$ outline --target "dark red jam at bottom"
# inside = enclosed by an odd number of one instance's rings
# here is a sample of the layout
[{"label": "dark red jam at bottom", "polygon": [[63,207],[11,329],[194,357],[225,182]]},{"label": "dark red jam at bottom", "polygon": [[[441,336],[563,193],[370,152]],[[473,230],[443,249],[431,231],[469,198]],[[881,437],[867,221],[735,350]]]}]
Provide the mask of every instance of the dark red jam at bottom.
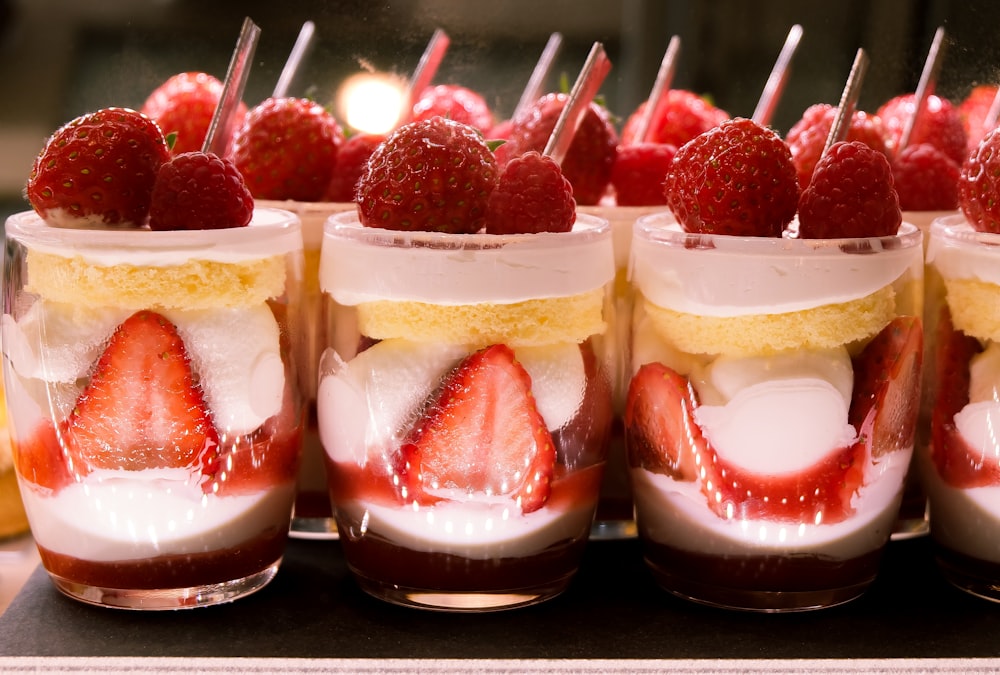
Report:
[{"label": "dark red jam at bottom", "polygon": [[233,548],[207,552],[166,555],[147,559],[99,562],[84,560],[49,550],[39,544],[38,548],[43,565],[49,573],[75,583],[95,587],[125,589],[181,589],[220,583],[244,578],[255,574],[278,561],[283,556],[288,530],[273,528]]},{"label": "dark red jam at bottom", "polygon": [[763,555],[712,555],[697,553],[645,540],[643,546],[646,562],[659,584],[672,593],[704,604],[760,611],[789,611],[821,608],[840,604],[858,597],[874,580],[878,570],[882,550],[876,550],[850,559],[837,559],[811,554]]},{"label": "dark red jam at bottom", "polygon": [[480,559],[463,557],[459,555],[412,550],[393,543],[369,530],[361,537],[349,535],[357,530],[352,524],[337,520],[344,553],[348,564],[354,574],[382,585],[408,589],[444,593],[497,593],[518,591],[551,585],[556,581],[567,579],[577,571],[586,543],[586,535],[577,539],[557,542],[540,552],[529,556]]}]

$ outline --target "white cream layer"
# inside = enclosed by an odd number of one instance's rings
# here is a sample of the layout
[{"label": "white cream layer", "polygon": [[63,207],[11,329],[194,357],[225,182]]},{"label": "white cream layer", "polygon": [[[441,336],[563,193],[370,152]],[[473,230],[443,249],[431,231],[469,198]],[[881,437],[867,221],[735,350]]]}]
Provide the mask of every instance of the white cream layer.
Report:
[{"label": "white cream layer", "polygon": [[895,241],[898,248],[883,248],[881,239],[866,240],[878,253],[845,253],[840,246],[846,240],[802,240],[782,238],[703,236],[685,234],[670,214],[662,213],[638,219],[633,233],[630,281],[645,297],[660,307],[691,314],[721,317],[792,312],[863,298],[894,282],[911,270],[918,274],[922,266],[921,235],[915,226],[904,222]]},{"label": "white cream layer", "polygon": [[288,484],[250,495],[227,497],[204,495],[200,486],[184,483],[187,471],[149,470],[139,475],[108,471],[92,473],[80,483],[71,484],[54,496],[46,496],[26,484],[21,490],[35,540],[40,546],[55,552],[91,561],[114,561],[144,559],[163,555],[212,552],[238,546],[272,528],[286,527],[295,486]]}]

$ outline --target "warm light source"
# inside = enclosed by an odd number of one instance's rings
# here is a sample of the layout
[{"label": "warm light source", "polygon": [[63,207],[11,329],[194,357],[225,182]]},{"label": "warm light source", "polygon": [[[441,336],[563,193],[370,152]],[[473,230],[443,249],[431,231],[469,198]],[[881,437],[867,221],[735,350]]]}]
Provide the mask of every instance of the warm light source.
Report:
[{"label": "warm light source", "polygon": [[340,88],[338,95],[338,103],[347,126],[361,132],[381,134],[391,131],[397,124],[400,118],[406,96],[406,85],[402,79],[386,75],[370,73],[360,73],[347,79]]}]

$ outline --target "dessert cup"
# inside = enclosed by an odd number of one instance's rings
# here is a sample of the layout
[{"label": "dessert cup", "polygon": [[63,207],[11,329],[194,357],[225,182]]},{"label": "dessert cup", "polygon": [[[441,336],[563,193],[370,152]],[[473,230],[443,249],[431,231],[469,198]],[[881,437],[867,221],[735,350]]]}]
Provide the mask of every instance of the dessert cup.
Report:
[{"label": "dessert cup", "polygon": [[927,307],[936,317],[934,358],[932,363],[930,443],[920,448],[918,459],[930,506],[930,528],[939,567],[946,578],[958,588],[989,600],[1000,601],[1000,443],[994,430],[1000,419],[1000,374],[995,363],[1000,335],[996,318],[1000,300],[1000,235],[976,232],[960,214],[938,219],[932,226],[927,254],[928,284],[939,289],[935,306]]},{"label": "dessert cup", "polygon": [[316,394],[319,360],[325,346],[324,323],[321,319],[321,294],[319,288],[319,263],[324,224],[331,215],[356,209],[354,202],[306,202],[290,200],[256,200],[257,207],[283,209],[294,213],[301,221],[304,254],[304,278],[302,292],[302,328],[298,351],[301,384],[305,401],[306,423],[304,428],[302,456],[297,482],[297,490],[289,536],[300,539],[336,539],[338,535],[327,486],[325,462],[316,420]]},{"label": "dessert cup", "polygon": [[665,213],[639,219],[633,235],[631,281],[636,291],[625,430],[638,527],[646,561],[660,585],[672,593],[704,604],[752,611],[775,612],[816,609],[846,602],[860,595],[872,582],[897,514],[912,453],[922,358],[921,304],[923,267],[920,231],[905,222],[896,236],[864,239],[807,240],[687,234]]},{"label": "dessert cup", "polygon": [[22,496],[43,565],[59,591],[89,604],[130,609],[173,609],[210,605],[237,599],[263,587],[274,577],[283,555],[295,491],[303,416],[293,344],[298,338],[299,297],[302,280],[302,241],[298,218],[286,211],[257,209],[248,227],[214,230],[153,232],[148,230],[55,228],[30,211],[13,215],[6,222],[5,292],[2,322],[5,383],[12,441]]},{"label": "dessert cup", "polygon": [[591,540],[631,539],[636,536],[633,501],[628,476],[622,420],[622,415],[628,382],[626,374],[627,368],[631,314],[634,295],[627,279],[627,271],[630,252],[633,225],[638,218],[662,211],[665,206],[617,206],[610,203],[596,206],[578,206],[578,212],[606,219],[611,225],[616,273],[614,289],[616,323],[613,338],[615,346],[612,351],[617,361],[616,370],[619,376],[614,382],[613,397],[614,415],[611,440],[599,504],[590,536]]},{"label": "dessert cup", "polygon": [[393,603],[430,609],[473,612],[512,608],[541,602],[563,591],[578,568],[595,513],[611,427],[614,264],[610,228],[605,220],[580,215],[572,232],[523,235],[451,234],[391,231],[360,226],[356,214],[341,214],[328,221],[322,248],[320,281],[327,300],[328,346],[322,358],[317,410],[341,544],[348,564],[359,585],[371,595]]}]

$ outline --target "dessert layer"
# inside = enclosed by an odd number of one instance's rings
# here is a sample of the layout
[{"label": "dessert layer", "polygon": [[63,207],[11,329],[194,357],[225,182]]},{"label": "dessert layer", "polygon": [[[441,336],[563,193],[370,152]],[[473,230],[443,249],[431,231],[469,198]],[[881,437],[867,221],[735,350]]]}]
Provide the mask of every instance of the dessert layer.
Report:
[{"label": "dessert layer", "polygon": [[972,279],[945,278],[944,283],[947,303],[949,307],[954,327],[969,335],[984,341],[991,340],[1000,340],[1000,284]]}]

